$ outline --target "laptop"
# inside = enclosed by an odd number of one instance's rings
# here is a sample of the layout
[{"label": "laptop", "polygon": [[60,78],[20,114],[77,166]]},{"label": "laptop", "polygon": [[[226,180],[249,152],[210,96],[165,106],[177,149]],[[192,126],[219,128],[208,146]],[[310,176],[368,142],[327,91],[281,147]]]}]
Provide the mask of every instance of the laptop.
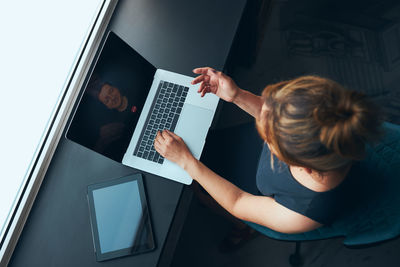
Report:
[{"label": "laptop", "polygon": [[114,33],[109,31],[91,66],[80,97],[67,131],[66,137],[75,142],[123,164],[140,170],[185,184],[189,184],[193,181],[190,176],[176,164],[165,159],[155,151],[153,144],[157,131],[167,129],[181,136],[194,156],[199,159],[219,101],[218,97],[212,94],[208,94],[202,98],[197,92],[199,85],[191,85],[192,77],[156,68]]}]

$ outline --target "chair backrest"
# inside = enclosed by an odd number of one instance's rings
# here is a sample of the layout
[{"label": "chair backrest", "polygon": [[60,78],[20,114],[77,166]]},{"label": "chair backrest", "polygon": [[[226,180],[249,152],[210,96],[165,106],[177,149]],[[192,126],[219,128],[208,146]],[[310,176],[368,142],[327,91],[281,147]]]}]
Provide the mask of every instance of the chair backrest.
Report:
[{"label": "chair backrest", "polygon": [[388,123],[384,123],[383,127],[385,132],[384,138],[376,145],[367,147],[368,156],[360,165],[365,175],[358,182],[361,186],[360,198],[356,202],[355,208],[351,210],[341,218],[336,221],[332,226],[337,229],[342,229],[346,237],[344,241],[345,245],[357,245],[373,243],[393,238],[400,235],[400,125],[396,125]]}]

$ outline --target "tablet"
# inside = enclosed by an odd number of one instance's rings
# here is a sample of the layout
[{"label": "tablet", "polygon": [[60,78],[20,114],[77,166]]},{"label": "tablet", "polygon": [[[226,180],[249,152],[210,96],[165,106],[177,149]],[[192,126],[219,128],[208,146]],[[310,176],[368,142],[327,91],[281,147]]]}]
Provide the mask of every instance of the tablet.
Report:
[{"label": "tablet", "polygon": [[132,255],[147,252],[153,250],[155,246],[143,182],[141,174],[134,174],[128,176],[93,185],[88,185],[88,198],[90,217],[95,253],[97,261],[102,261],[124,256]]}]

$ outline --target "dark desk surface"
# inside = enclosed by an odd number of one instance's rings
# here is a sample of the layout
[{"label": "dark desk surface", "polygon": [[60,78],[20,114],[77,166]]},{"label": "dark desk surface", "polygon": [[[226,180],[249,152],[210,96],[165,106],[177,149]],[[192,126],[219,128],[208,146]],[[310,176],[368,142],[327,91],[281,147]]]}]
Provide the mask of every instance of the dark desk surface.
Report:
[{"label": "dark desk surface", "polygon": [[[144,175],[157,249],[152,252],[137,256],[131,256],[100,263],[96,262],[93,247],[86,195],[87,185],[136,172],[134,169],[121,165],[63,138],[59,144],[10,262],[11,266],[156,266],[165,245],[167,236],[172,237],[174,233],[168,235],[183,188],[181,184],[146,173]],[[142,0],[128,1],[120,0],[109,27],[157,67],[189,75],[194,67],[208,65],[222,70],[225,64],[246,0],[238,1],[222,0],[218,1],[210,0],[197,1],[175,0]]]}]

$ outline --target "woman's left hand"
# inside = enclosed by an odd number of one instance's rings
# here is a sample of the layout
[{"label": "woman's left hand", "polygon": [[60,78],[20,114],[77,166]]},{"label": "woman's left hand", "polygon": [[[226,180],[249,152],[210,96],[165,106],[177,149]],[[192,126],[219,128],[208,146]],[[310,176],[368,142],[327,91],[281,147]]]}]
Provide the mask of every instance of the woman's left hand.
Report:
[{"label": "woman's left hand", "polygon": [[193,156],[184,142],[183,139],[172,132],[167,130],[162,131],[158,131],[157,135],[154,142],[154,146],[156,150],[160,155],[169,160],[176,163],[181,167],[184,168],[186,162],[192,158]]}]

